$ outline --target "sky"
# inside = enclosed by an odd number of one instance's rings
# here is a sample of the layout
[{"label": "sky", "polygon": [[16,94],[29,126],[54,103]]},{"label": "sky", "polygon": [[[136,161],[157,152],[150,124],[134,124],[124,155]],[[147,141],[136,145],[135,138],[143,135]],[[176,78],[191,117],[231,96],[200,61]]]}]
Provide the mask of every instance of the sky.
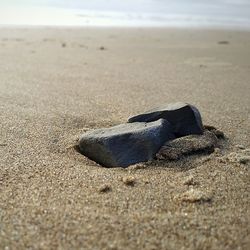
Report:
[{"label": "sky", "polygon": [[66,0],[0,0],[0,25],[49,25],[92,26],[209,26],[220,26],[246,29],[250,29],[250,0]]}]

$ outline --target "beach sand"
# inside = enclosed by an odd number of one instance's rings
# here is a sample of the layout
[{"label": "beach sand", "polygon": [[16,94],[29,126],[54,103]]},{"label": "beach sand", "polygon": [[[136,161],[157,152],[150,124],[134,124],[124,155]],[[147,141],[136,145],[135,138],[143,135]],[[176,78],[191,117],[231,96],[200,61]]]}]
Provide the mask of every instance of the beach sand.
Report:
[{"label": "beach sand", "polygon": [[[250,33],[237,31],[162,29],[139,29],[13,28],[1,28],[0,35],[0,249],[250,249],[249,153],[250,115]],[[78,153],[74,148],[80,135],[91,129],[112,126],[127,121],[128,117],[162,104],[179,101],[192,103],[200,110],[204,124],[214,125],[225,133],[226,139],[220,142],[220,148],[210,155],[193,156],[174,162],[155,161],[136,165],[128,168],[103,168]]]}]

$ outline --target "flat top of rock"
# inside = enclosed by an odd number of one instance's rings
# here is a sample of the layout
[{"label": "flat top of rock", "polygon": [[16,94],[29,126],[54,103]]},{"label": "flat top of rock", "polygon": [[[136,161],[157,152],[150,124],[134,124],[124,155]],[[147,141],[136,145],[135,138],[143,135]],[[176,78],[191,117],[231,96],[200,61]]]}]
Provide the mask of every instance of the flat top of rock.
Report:
[{"label": "flat top of rock", "polygon": [[150,110],[146,111],[146,113],[149,113],[157,111],[166,111],[166,110],[168,111],[177,110],[189,105],[189,104],[182,102],[174,102],[176,103],[163,104],[157,107]]},{"label": "flat top of rock", "polygon": [[168,123],[167,121],[163,119],[159,119],[159,120],[151,122],[142,122],[128,123],[122,124],[108,128],[104,128],[98,129],[85,133],[82,137],[86,137],[89,135],[92,137],[106,137],[107,135],[110,136],[123,135],[131,133],[131,132],[136,133],[145,132],[145,130],[149,130],[160,125],[162,125]]},{"label": "flat top of rock", "polygon": [[169,121],[172,126],[175,136],[178,137],[185,136],[191,134],[203,134],[203,128],[201,116],[198,109],[194,106],[187,103],[181,102],[177,102],[163,105],[142,113],[131,117],[128,120],[129,123],[138,122],[148,122],[157,120],[161,118],[165,119],[165,120]]}]

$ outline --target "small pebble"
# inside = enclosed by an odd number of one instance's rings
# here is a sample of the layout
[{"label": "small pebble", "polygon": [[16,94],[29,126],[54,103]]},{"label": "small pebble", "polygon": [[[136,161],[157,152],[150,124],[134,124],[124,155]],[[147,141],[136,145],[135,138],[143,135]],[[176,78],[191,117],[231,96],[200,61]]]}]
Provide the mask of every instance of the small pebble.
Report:
[{"label": "small pebble", "polygon": [[106,184],[105,184],[101,186],[100,186],[98,190],[100,193],[106,193],[111,191],[112,189],[110,185]]},{"label": "small pebble", "polygon": [[224,139],[225,137],[224,133],[221,131],[217,129],[213,131],[212,131],[217,137],[219,139]]},{"label": "small pebble", "polygon": [[250,155],[248,155],[248,154],[245,150],[240,153],[234,152],[230,153],[227,157],[227,159],[231,162],[237,163],[237,162],[241,164],[248,164],[246,163],[250,162]]},{"label": "small pebble", "polygon": [[136,181],[134,177],[130,176],[126,177],[125,176],[122,180],[123,183],[128,186],[134,186]]},{"label": "small pebble", "polygon": [[218,41],[218,44],[222,45],[226,45],[229,44],[229,41],[224,40],[222,41]]},{"label": "small pebble", "polygon": [[199,183],[195,181],[193,176],[188,176],[190,177],[186,178],[186,180],[184,180],[183,184],[186,185],[191,186],[192,185],[196,185]]},{"label": "small pebble", "polygon": [[217,155],[221,154],[221,152],[220,148],[216,148],[218,147],[214,148],[214,154]]},{"label": "small pebble", "polygon": [[250,162],[250,157],[248,156],[242,156],[240,157],[239,157],[238,161],[242,164],[248,164],[246,163]]},{"label": "small pebble", "polygon": [[177,197],[179,199],[184,202],[194,203],[199,202],[207,202],[211,201],[212,197],[209,195],[198,190],[190,189],[181,195]]}]

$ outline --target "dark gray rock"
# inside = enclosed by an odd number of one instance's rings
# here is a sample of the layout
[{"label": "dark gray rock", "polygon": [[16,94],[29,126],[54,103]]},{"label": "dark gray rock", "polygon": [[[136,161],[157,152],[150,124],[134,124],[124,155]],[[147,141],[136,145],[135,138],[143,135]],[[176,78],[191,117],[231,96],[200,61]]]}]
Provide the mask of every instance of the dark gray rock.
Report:
[{"label": "dark gray rock", "polygon": [[80,152],[89,158],[102,165],[108,167],[126,167],[133,164],[150,160],[152,160],[162,145],[167,141],[174,138],[174,137],[170,123],[163,119],[161,119],[154,122],[144,123],[143,122],[137,123],[129,123],[123,124],[109,128],[99,129],[85,133],[81,137],[79,141],[79,146]]},{"label": "dark gray rock", "polygon": [[150,110],[142,114],[132,117],[128,121],[129,123],[138,122],[150,122],[155,121],[159,119],[165,119],[170,122],[173,127],[174,133],[176,137],[186,136],[192,134],[203,134],[203,127],[202,123],[201,116],[197,108],[192,105],[184,103],[179,102],[177,103],[173,103]]},{"label": "dark gray rock", "polygon": [[156,155],[156,158],[160,160],[177,160],[183,156],[188,155],[199,153],[212,153],[217,144],[218,140],[215,134],[207,130],[202,134],[204,135],[192,135],[186,136],[170,141],[169,141],[164,144]]}]

